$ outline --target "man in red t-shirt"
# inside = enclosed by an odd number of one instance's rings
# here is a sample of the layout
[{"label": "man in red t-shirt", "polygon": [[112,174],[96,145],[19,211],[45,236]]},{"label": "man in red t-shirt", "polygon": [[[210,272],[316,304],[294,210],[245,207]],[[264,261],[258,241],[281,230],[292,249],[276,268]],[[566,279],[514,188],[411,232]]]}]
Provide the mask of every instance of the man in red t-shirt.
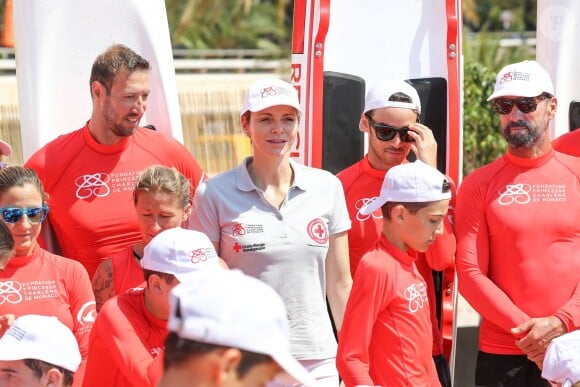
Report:
[{"label": "man in red t-shirt", "polygon": [[[436,168],[437,145],[431,130],[418,122],[421,106],[418,94],[412,86],[403,80],[386,80],[374,85],[367,94],[359,128],[368,134],[368,153],[363,159],[337,174],[343,186],[352,226],[348,233],[351,275],[355,276],[359,262],[364,254],[371,250],[381,234],[383,219],[381,210],[365,215],[361,214],[360,209],[366,203],[379,191],[386,173],[394,166],[406,163],[410,150],[420,160]],[[430,305],[433,334],[433,355],[443,387],[450,387],[449,367],[443,353],[443,343],[436,312],[435,290],[432,270],[442,271],[452,263],[455,250],[455,238],[450,221],[454,204],[455,191],[452,187],[452,199],[449,215],[444,222],[444,232],[425,253],[410,252],[417,257],[416,265],[426,282]]]},{"label": "man in red t-shirt", "polygon": [[508,144],[508,150],[502,157],[476,170],[465,178],[459,190],[456,209],[457,267],[459,289],[465,298],[482,316],[474,384],[479,386],[508,387],[546,387],[550,385],[541,375],[542,361],[550,341],[566,332],[580,329],[580,185],[580,158],[553,151],[550,140],[549,123],[555,116],[558,103],[549,74],[535,60],[506,65],[498,73],[493,94],[488,99],[500,115],[501,131]]},{"label": "man in red t-shirt", "polygon": [[[176,168],[191,181],[192,195],[201,181],[205,179],[203,172],[187,148],[171,137],[151,129],[139,127],[139,123],[146,110],[150,92],[148,74],[150,63],[128,47],[118,44],[112,46],[96,58],[91,71],[90,88],[93,104],[92,115],[84,127],[54,140],[32,155],[24,165],[35,170],[50,196],[48,203],[50,207],[49,221],[63,256],[80,261],[92,277],[101,260],[121,251],[126,247],[137,243],[141,239],[135,211],[132,205],[132,191],[138,174],[147,167],[158,164]],[[45,246],[54,252],[58,248],[50,244],[50,238],[44,238]]]},{"label": "man in red t-shirt", "polygon": [[145,282],[142,287],[133,289],[107,301],[99,312],[93,326],[89,341],[89,351],[83,387],[111,386],[120,387],[139,387],[156,386],[162,375],[164,344],[167,333],[167,321],[169,314],[169,291],[181,282],[185,282],[190,274],[197,270],[222,270],[218,262],[218,257],[211,241],[203,234],[196,231],[173,227],[156,235],[145,248],[141,264],[144,270]]}]

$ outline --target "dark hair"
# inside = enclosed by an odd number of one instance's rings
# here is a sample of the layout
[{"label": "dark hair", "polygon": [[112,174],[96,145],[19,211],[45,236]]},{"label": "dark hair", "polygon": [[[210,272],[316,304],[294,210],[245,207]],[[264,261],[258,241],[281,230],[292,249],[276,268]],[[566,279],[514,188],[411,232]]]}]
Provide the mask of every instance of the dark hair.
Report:
[{"label": "dark hair", "polygon": [[127,70],[131,73],[135,71],[149,71],[150,65],[148,61],[126,46],[121,44],[116,44],[111,46],[104,52],[97,56],[92,66],[90,78],[90,86],[96,80],[104,86],[108,96],[110,94],[114,77],[123,70]]},{"label": "dark hair", "polygon": [[18,186],[22,187],[26,184],[31,184],[36,188],[41,195],[43,203],[45,202],[48,196],[44,191],[43,185],[35,171],[31,169],[18,166],[11,166],[0,170],[0,195],[1,195],[13,187]]},{"label": "dark hair", "polygon": [[141,172],[137,180],[133,195],[134,204],[137,204],[139,193],[143,192],[162,193],[177,197],[180,208],[185,208],[191,202],[190,197],[190,181],[175,168],[158,165],[147,168]]},{"label": "dark hair", "polygon": [[[409,103],[413,103],[413,102],[412,98],[408,95],[402,92],[397,92],[388,97],[388,101],[399,102]],[[366,115],[372,119],[372,113],[373,113],[375,109],[365,112],[365,116]],[[419,115],[417,112],[417,122],[419,122]]]},{"label": "dark hair", "polygon": [[428,206],[434,202],[417,202],[413,203],[403,202],[387,202],[381,207],[383,218],[391,220],[390,214],[393,208],[399,205],[401,205],[407,209],[411,214],[416,214],[420,210]]},{"label": "dark hair", "polygon": [[152,275],[156,275],[160,277],[165,280],[166,283],[170,284],[174,282],[176,278],[175,275],[156,271],[147,269],[143,269],[144,277],[147,282]]},{"label": "dark hair", "polygon": [[[196,356],[201,356],[216,350],[230,348],[228,347],[181,338],[176,332],[170,332],[167,337],[165,343],[164,369],[166,370],[185,362],[188,358]],[[274,361],[271,356],[239,349],[242,355],[241,360],[236,371],[239,377],[243,377],[249,372],[251,368],[257,365]]]},{"label": "dark hair", "polygon": [[59,366],[54,365],[41,360],[33,359],[23,359],[24,364],[33,371],[34,376],[39,379],[51,369],[55,368],[60,371],[63,375],[63,386],[67,387],[72,385],[74,378],[74,373],[70,371]]},{"label": "dark hair", "polygon": [[11,232],[4,222],[0,222],[0,261],[9,258],[14,251],[14,240]]}]

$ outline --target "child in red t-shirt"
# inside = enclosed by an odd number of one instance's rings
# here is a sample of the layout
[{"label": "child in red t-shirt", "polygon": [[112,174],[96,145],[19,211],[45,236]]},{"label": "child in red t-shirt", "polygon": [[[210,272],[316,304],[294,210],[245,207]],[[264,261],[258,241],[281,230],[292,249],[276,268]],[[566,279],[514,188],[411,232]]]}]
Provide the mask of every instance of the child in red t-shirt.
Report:
[{"label": "child in red t-shirt", "polygon": [[363,256],[356,272],[339,337],[337,368],[347,387],[360,385],[441,387],[431,355],[433,345],[429,303],[425,281],[415,266],[417,255],[408,253],[409,249],[423,253],[443,231],[443,220],[447,214],[451,191],[450,185],[445,176],[434,168],[420,161],[393,166],[386,174],[379,196],[372,199],[361,209],[361,213],[370,214],[382,207],[383,223],[382,234],[372,250]]}]

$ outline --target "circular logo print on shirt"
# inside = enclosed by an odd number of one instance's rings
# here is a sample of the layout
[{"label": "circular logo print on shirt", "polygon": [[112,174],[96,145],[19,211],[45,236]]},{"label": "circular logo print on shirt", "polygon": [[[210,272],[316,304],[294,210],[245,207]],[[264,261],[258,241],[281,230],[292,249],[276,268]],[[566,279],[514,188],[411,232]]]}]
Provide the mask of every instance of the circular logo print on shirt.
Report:
[{"label": "circular logo print on shirt", "polygon": [[308,234],[312,240],[320,244],[325,244],[328,240],[328,231],[325,223],[321,218],[316,218],[309,222],[307,229]]},{"label": "circular logo print on shirt", "polygon": [[89,301],[82,306],[77,313],[77,321],[82,325],[91,324],[95,322],[96,316],[96,305],[94,301]]}]

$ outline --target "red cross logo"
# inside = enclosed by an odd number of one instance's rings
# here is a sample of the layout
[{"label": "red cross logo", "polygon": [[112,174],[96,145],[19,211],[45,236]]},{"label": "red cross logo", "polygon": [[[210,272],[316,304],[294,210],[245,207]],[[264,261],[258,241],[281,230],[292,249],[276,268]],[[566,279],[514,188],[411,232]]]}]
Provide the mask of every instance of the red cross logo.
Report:
[{"label": "red cross logo", "polygon": [[307,232],[311,239],[320,244],[326,244],[329,238],[328,234],[328,230],[324,221],[320,218],[316,218],[309,222],[307,228]]},{"label": "red cross logo", "polygon": [[238,243],[236,242],[233,246],[233,250],[237,253],[238,253],[242,250],[242,246]]}]

